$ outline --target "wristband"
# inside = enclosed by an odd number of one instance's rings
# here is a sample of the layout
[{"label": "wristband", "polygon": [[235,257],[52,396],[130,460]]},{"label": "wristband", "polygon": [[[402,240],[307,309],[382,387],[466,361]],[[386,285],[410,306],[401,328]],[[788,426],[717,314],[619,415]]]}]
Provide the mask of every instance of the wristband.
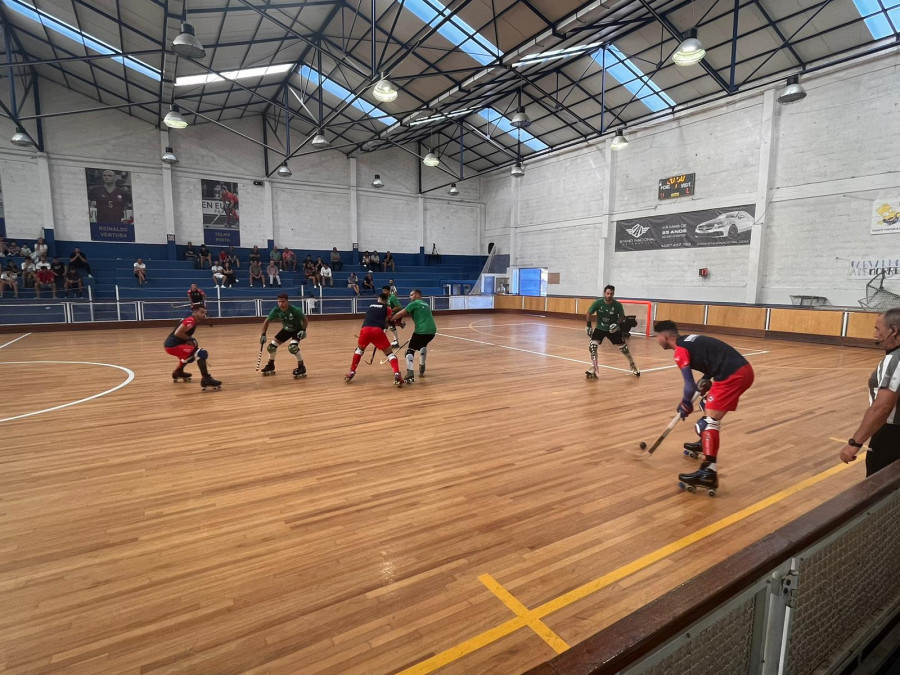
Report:
[{"label": "wristband", "polygon": [[863,444],[857,442],[855,439],[851,437],[847,442],[848,445],[855,448],[862,448]]}]

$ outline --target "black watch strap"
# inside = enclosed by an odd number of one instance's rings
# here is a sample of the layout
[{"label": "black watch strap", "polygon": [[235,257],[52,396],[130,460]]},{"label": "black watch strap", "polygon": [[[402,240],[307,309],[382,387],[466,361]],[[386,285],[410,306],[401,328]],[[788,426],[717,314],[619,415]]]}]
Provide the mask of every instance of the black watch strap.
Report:
[{"label": "black watch strap", "polygon": [[853,438],[851,437],[848,441],[847,443],[852,447],[858,448],[862,448],[863,444],[859,443]]}]

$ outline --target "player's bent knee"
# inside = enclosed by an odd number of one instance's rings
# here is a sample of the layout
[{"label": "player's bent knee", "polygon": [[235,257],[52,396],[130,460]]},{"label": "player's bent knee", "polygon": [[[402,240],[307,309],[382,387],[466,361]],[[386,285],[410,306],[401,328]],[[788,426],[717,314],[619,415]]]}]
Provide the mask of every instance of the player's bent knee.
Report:
[{"label": "player's bent knee", "polygon": [[630,354],[629,349],[627,344],[624,344],[619,347],[621,353],[626,354],[624,355]]},{"label": "player's bent knee", "polygon": [[362,348],[358,347],[357,346],[354,353],[361,356],[362,355],[364,354],[364,350]]},{"label": "player's bent knee", "polygon": [[267,350],[269,354],[275,354],[279,346],[273,343],[269,343],[267,346]]},{"label": "player's bent knee", "polygon": [[198,359],[200,360],[204,360],[208,359],[208,354],[207,350],[203,349],[199,349],[196,354]]},{"label": "player's bent knee", "polygon": [[300,350],[299,346],[299,342],[295,341],[291,341],[288,348],[289,352],[293,355],[296,355],[299,351]]}]

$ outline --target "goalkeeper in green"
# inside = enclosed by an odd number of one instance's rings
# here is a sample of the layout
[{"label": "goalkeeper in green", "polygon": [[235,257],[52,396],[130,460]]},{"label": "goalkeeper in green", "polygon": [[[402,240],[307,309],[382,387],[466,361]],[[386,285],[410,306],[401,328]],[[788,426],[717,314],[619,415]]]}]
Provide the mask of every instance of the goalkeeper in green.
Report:
[{"label": "goalkeeper in green", "polygon": [[[612,344],[617,345],[620,351],[628,360],[631,370],[635,377],[640,377],[640,372],[631,355],[624,335],[628,327],[624,326],[626,319],[623,305],[614,298],[615,286],[607,285],[604,289],[604,297],[593,302],[586,313],[586,332],[590,339],[589,348],[592,366],[585,374],[588,379],[595,379],[599,377],[598,354],[598,348],[604,339],[608,338]],[[592,324],[592,316],[596,314],[596,328]]]}]

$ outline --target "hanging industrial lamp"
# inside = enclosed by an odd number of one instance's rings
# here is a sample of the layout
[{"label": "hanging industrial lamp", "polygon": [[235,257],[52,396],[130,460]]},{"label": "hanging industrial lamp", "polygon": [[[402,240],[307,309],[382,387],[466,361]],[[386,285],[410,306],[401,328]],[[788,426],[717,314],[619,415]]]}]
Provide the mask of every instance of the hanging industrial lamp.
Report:
[{"label": "hanging industrial lamp", "polygon": [[171,104],[169,112],[166,115],[163,121],[166,126],[170,128],[181,129],[188,127],[188,123],[181,114],[179,107],[175,104]]},{"label": "hanging industrial lamp", "polygon": [[178,163],[179,161],[173,151],[173,147],[166,147],[165,151],[161,157],[161,161],[167,164],[173,165]]},{"label": "hanging industrial lamp", "polygon": [[687,31],[686,36],[672,56],[672,60],[676,65],[684,67],[694,65],[700,62],[704,58],[706,51],[703,46],[698,37],[698,32],[695,27]]},{"label": "hanging industrial lamp", "polygon": [[790,103],[802,100],[807,96],[807,92],[799,83],[799,75],[793,75],[787,78],[785,88],[780,91],[777,97],[778,102],[782,104]]},{"label": "hanging industrial lamp", "polygon": [[206,55],[205,50],[201,42],[195,37],[194,28],[190,23],[184,22],[181,26],[181,33],[173,40],[172,49],[177,56],[194,59],[203,59]]},{"label": "hanging industrial lamp", "polygon": [[612,141],[610,147],[612,150],[617,151],[623,149],[628,146],[628,141],[624,134],[624,129],[618,129]]}]

